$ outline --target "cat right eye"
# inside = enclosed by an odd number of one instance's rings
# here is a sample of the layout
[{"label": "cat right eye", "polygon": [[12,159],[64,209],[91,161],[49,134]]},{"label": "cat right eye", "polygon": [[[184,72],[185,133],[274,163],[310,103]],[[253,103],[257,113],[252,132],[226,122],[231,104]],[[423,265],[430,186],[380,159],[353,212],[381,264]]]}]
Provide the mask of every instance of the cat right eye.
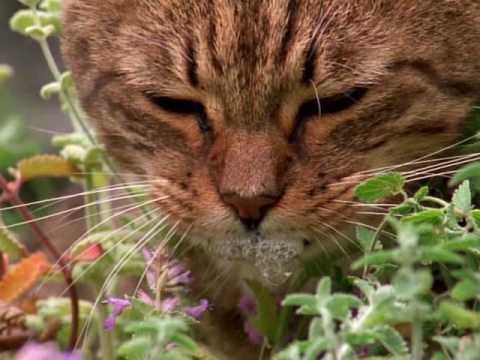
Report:
[{"label": "cat right eye", "polygon": [[163,110],[174,114],[183,115],[188,115],[195,116],[202,132],[208,132],[212,130],[209,124],[208,124],[206,112],[205,108],[203,104],[197,101],[184,99],[179,99],[162,96],[155,96],[147,95],[148,99],[155,105]]}]

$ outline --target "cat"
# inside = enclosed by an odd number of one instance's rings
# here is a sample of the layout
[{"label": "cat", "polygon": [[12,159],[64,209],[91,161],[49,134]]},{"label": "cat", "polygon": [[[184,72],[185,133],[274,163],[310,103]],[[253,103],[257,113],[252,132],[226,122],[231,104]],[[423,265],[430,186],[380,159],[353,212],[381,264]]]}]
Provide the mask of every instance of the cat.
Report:
[{"label": "cat", "polygon": [[353,190],[364,175],[381,168],[407,163],[450,146],[458,140],[473,105],[480,99],[480,2],[476,0],[86,0],[67,0],[65,4],[63,55],[74,76],[83,106],[110,153],[126,171],[157,179],[152,195],[164,197],[158,205],[180,232],[188,232],[188,241],[194,249],[189,259],[204,288],[211,282],[213,303],[208,340],[226,359],[254,359],[258,350],[246,341],[236,307],[243,290],[242,279],[255,278],[278,290],[298,264],[297,259],[320,247],[328,252],[348,244],[339,234],[348,227],[348,219],[356,219]]}]

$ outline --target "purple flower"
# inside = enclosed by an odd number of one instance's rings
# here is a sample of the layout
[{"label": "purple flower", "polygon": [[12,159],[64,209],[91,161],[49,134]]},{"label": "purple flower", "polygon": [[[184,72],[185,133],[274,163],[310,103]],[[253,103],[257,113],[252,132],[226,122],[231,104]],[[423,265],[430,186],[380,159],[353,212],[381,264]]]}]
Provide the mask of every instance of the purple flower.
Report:
[{"label": "purple flower", "polygon": [[246,335],[247,335],[250,342],[255,345],[261,345],[264,339],[262,334],[257,330],[255,328],[249,319],[257,314],[257,307],[255,302],[253,298],[248,296],[243,296],[238,303],[238,307],[241,313],[245,318],[244,324],[243,328]]},{"label": "purple flower", "polygon": [[25,345],[22,348],[16,355],[15,360],[77,360],[81,360],[82,358],[79,352],[63,352],[59,351],[57,346],[52,343],[40,343],[30,342]]},{"label": "purple flower", "polygon": [[173,312],[178,305],[179,305],[180,301],[178,297],[169,297],[171,298],[167,298],[161,302],[160,307],[161,311],[166,313]]},{"label": "purple flower", "polygon": [[204,313],[208,310],[209,304],[208,300],[204,299],[203,298],[197,306],[189,307],[185,309],[185,313],[191,317],[197,320],[201,319]]},{"label": "purple flower", "polygon": [[143,250],[143,254],[148,270],[146,275],[148,284],[151,290],[155,291],[160,277],[166,275],[166,285],[172,287],[180,285],[187,285],[191,283],[192,279],[191,272],[185,269],[185,267],[176,260],[169,258],[162,254],[155,254],[145,248]]},{"label": "purple flower", "polygon": [[110,331],[114,329],[117,319],[124,311],[127,308],[131,306],[131,302],[130,301],[126,299],[116,298],[110,298],[107,300],[107,304],[113,305],[113,309],[111,313],[104,322],[104,329],[108,331]]}]

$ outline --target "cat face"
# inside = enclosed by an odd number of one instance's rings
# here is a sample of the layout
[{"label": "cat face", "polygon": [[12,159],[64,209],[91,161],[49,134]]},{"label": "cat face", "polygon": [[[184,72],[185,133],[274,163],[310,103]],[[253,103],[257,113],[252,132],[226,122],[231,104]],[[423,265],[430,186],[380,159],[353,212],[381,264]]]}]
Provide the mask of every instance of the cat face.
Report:
[{"label": "cat face", "polygon": [[271,277],[286,271],[298,256],[312,243],[327,249],[333,244],[332,235],[342,242],[341,229],[354,220],[353,189],[368,170],[407,162],[452,144],[459,136],[464,121],[480,91],[476,76],[480,71],[480,29],[480,5],[475,1],[413,1],[381,0],[377,1],[259,0],[245,1],[211,0],[69,0],[66,5],[64,49],[65,59],[72,69],[83,104],[112,155],[129,171],[154,179],[152,191],[161,209],[179,229],[189,230],[190,241],[203,247],[216,258],[250,263]]}]

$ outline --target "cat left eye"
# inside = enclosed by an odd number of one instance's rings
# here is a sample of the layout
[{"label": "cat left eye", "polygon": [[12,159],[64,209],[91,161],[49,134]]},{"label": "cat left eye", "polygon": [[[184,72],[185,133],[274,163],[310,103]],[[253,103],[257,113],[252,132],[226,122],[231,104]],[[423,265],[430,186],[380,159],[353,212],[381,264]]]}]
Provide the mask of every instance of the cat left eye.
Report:
[{"label": "cat left eye", "polygon": [[341,94],[323,98],[317,98],[307,101],[300,107],[298,115],[299,119],[315,116],[339,113],[353,106],[365,96],[368,90],[367,88],[357,87]]},{"label": "cat left eye", "polygon": [[158,107],[167,112],[182,115],[191,115],[196,117],[197,121],[202,132],[209,132],[211,128],[208,122],[205,108],[203,104],[197,101],[184,99],[179,99],[162,96],[155,96],[147,95],[148,99],[154,104]]}]

